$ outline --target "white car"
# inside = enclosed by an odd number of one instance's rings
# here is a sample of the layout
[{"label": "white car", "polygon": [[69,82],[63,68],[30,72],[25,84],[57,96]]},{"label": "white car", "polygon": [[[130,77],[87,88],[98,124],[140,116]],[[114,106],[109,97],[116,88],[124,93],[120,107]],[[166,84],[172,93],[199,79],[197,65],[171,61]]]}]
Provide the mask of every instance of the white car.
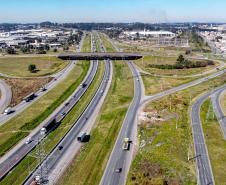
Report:
[{"label": "white car", "polygon": [[27,139],[25,143],[26,144],[28,144],[32,142],[31,138],[30,137],[28,138]]}]

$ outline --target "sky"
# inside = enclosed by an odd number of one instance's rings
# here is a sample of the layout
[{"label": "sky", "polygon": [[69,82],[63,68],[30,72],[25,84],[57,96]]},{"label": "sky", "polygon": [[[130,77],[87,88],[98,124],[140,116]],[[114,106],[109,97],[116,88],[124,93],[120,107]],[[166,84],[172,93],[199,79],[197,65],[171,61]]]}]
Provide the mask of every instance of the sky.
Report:
[{"label": "sky", "polygon": [[143,22],[147,23],[178,22],[226,22],[226,0],[0,0],[0,22],[3,23],[7,22],[20,23],[30,23],[46,21],[59,22],[59,23],[64,22]]}]

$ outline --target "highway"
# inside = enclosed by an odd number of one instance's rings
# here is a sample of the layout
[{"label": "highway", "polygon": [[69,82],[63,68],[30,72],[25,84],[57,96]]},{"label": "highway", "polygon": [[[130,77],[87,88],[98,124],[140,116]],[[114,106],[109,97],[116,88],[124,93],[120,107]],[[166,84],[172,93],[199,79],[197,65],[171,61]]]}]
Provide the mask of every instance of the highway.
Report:
[{"label": "highway", "polygon": [[213,109],[220,125],[220,126],[222,133],[223,136],[226,141],[226,118],[220,103],[220,96],[225,90],[226,89],[222,88],[211,95],[211,99],[213,107]]},{"label": "highway", "polygon": [[[65,79],[70,72],[75,66],[76,65],[76,61],[70,61],[66,68],[50,76],[55,78],[47,84],[45,85],[46,91],[39,90],[34,94],[37,96],[34,100],[27,102],[23,101],[16,105],[17,106],[12,107],[13,112],[12,113],[7,115],[1,114],[0,115],[0,126],[2,125],[12,118],[20,113],[28,107],[35,102],[44,95],[48,92]],[[81,47],[83,43],[84,38],[82,38],[79,49],[81,49]]]},{"label": "highway", "polygon": [[[140,104],[142,92],[141,89],[140,77],[139,73],[132,62],[127,62],[132,72],[134,80],[134,97],[132,102],[128,110],[121,129],[116,141],[115,145],[109,159],[105,170],[100,183],[102,185],[118,185],[125,184],[130,165],[132,158],[133,152],[133,148],[134,146],[132,142],[130,145],[130,150],[126,151],[122,149],[123,144],[123,140],[127,137],[131,139],[137,136],[133,134],[136,133],[136,122],[135,122],[137,114],[138,109]],[[123,168],[122,169],[121,173],[116,173],[115,170],[119,168]]]},{"label": "highway", "polygon": [[[76,139],[79,135],[82,132],[89,122],[89,118],[90,119],[94,118],[92,116],[96,109],[103,96],[104,93],[109,85],[109,79],[111,78],[112,72],[112,65],[111,61],[107,60],[106,62],[105,60],[105,71],[99,87],[98,88],[90,103],[89,103],[84,111],[75,122],[70,130],[52,151],[44,161],[26,180],[24,184],[29,185],[37,175],[40,175],[40,172],[43,167],[47,164],[48,168],[48,174],[52,174],[51,173],[57,165],[64,157],[64,155],[70,150],[68,150],[72,144],[76,141]],[[63,150],[59,151],[59,146],[63,146]]]},{"label": "highway", "polygon": [[[1,160],[0,167],[0,179],[2,178],[17,164],[37,145],[39,141],[46,137],[49,134],[47,133],[44,135],[40,133],[40,130],[37,130],[33,135],[31,138],[32,142],[28,144],[23,143],[20,147],[4,159],[4,161]],[[78,90],[73,93],[73,94],[69,100],[66,101],[68,102],[63,104],[65,105],[55,113],[49,120],[45,125],[47,125],[54,120],[55,120],[60,123],[77,103],[87,90],[91,84],[96,74],[98,66],[98,62],[93,62],[92,67],[89,74],[85,80],[83,81],[83,85],[85,82],[86,86],[87,87],[82,88],[81,85]]]},{"label": "highway", "polygon": [[[40,133],[40,129],[38,128],[33,131],[27,138],[30,137],[32,141],[31,143],[27,144],[25,144],[25,139],[16,146],[10,151],[6,154],[0,159],[0,179],[1,179],[20,162],[33,148],[37,145],[39,141],[46,137],[49,133],[44,134],[44,135]],[[79,86],[75,92],[60,106],[60,108],[53,112],[47,120],[43,121],[40,125],[44,126],[49,124],[50,123],[55,120],[60,123],[77,103],[87,90],[91,84],[97,72],[98,64],[98,62],[91,62],[91,65],[88,73],[82,83],[87,85],[85,87]]]},{"label": "highway", "polygon": [[0,78],[0,113],[4,112],[4,111],[9,105],[11,101],[12,96],[12,92],[10,87],[2,80]]},{"label": "highway", "polygon": [[209,158],[207,147],[206,145],[204,136],[202,126],[200,115],[200,110],[201,106],[204,102],[206,100],[211,96],[216,93],[220,92],[226,89],[226,85],[214,89],[214,90],[203,95],[199,98],[196,101],[192,106],[191,113],[190,118],[191,116],[191,124],[193,136],[194,145],[195,149],[195,155],[197,171],[198,183],[201,185],[205,185],[210,184],[208,185],[213,185],[215,184],[211,165]]}]

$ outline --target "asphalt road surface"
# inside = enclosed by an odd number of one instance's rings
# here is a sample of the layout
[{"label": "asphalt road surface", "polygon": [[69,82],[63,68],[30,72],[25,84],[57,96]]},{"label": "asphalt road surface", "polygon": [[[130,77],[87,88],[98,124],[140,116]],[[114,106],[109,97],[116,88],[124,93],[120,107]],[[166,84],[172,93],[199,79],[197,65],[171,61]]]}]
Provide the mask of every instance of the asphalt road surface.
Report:
[{"label": "asphalt road surface", "polygon": [[[62,70],[50,76],[55,78],[47,84],[45,86],[47,90],[45,91],[39,90],[34,94],[37,96],[34,100],[27,102],[23,101],[17,105],[13,107],[12,108],[13,112],[12,113],[7,115],[1,114],[0,115],[0,126],[5,123],[12,118],[20,113],[40,98],[50,90],[54,88],[57,84],[64,80],[65,78],[74,67],[74,66],[76,63],[76,61],[70,61],[70,63]],[[84,39],[82,38],[79,49],[80,51]]]},{"label": "asphalt road surface", "polygon": [[226,141],[226,118],[224,114],[223,110],[220,103],[220,96],[225,90],[226,89],[222,88],[211,95],[211,100],[213,105],[213,109],[220,125],[223,136]]},{"label": "asphalt road surface", "polygon": [[7,108],[11,101],[12,96],[12,92],[10,87],[2,80],[0,80],[0,113],[5,112],[3,111]]},{"label": "asphalt road surface", "polygon": [[[37,175],[40,175],[41,170],[47,163],[48,169],[48,175],[54,168],[56,164],[60,161],[64,154],[70,146],[76,139],[79,135],[83,128],[86,124],[88,120],[92,115],[95,110],[95,109],[102,97],[104,92],[106,89],[108,85],[108,81],[110,77],[111,73],[111,62],[109,61],[105,61],[105,72],[100,85],[94,96],[92,100],[87,107],[74,124],[70,130],[60,142],[48,156],[44,161],[35,171],[35,172],[30,175],[27,179],[24,184],[29,185]],[[63,150],[59,151],[59,146],[63,146]]]},{"label": "asphalt road surface", "polygon": [[[31,137],[31,143],[27,144],[25,144],[25,143],[16,150],[9,156],[3,161],[1,162],[0,167],[0,179],[2,178],[11,170],[37,145],[39,141],[43,139],[48,133],[44,134],[46,135],[41,134],[39,130]],[[53,115],[46,125],[55,119],[57,122],[61,122],[64,118],[77,103],[87,90],[88,88],[91,84],[96,74],[98,66],[98,62],[93,62],[92,67],[89,74],[82,84],[86,84],[86,86],[84,87],[80,86],[78,90],[75,92],[67,103]]]},{"label": "asphalt road surface", "polygon": [[[121,129],[116,141],[114,148],[109,159],[100,184],[103,185],[118,185],[125,184],[127,175],[130,165],[133,152],[133,141],[131,141],[130,148],[131,149],[127,151],[122,149],[124,137],[125,138],[133,138],[134,131],[136,128],[135,124],[136,116],[139,106],[141,99],[141,85],[139,77],[139,73],[134,66],[135,65],[131,62],[127,62],[132,72],[134,79],[134,97],[132,102],[128,110]],[[122,168],[121,174],[114,171],[119,168]]]},{"label": "asphalt road surface", "polygon": [[191,111],[191,124],[192,128],[193,138],[195,149],[195,156],[197,169],[198,183],[201,185],[213,185],[215,184],[211,165],[209,158],[207,147],[206,145],[202,127],[202,124],[200,116],[200,110],[201,106],[204,102],[206,100],[213,94],[219,91],[225,90],[226,89],[226,85],[224,85],[224,86],[216,88],[216,89],[201,96],[193,105]]}]

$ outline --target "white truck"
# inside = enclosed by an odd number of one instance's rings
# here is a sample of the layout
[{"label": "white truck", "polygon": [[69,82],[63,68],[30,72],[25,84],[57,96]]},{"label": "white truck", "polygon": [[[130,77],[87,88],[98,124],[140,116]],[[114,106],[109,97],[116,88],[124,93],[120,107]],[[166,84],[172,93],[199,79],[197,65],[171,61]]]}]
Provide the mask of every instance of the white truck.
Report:
[{"label": "white truck", "polygon": [[129,150],[131,141],[130,142],[129,138],[125,137],[127,138],[124,138],[123,145],[122,149],[123,147],[123,150]]}]

